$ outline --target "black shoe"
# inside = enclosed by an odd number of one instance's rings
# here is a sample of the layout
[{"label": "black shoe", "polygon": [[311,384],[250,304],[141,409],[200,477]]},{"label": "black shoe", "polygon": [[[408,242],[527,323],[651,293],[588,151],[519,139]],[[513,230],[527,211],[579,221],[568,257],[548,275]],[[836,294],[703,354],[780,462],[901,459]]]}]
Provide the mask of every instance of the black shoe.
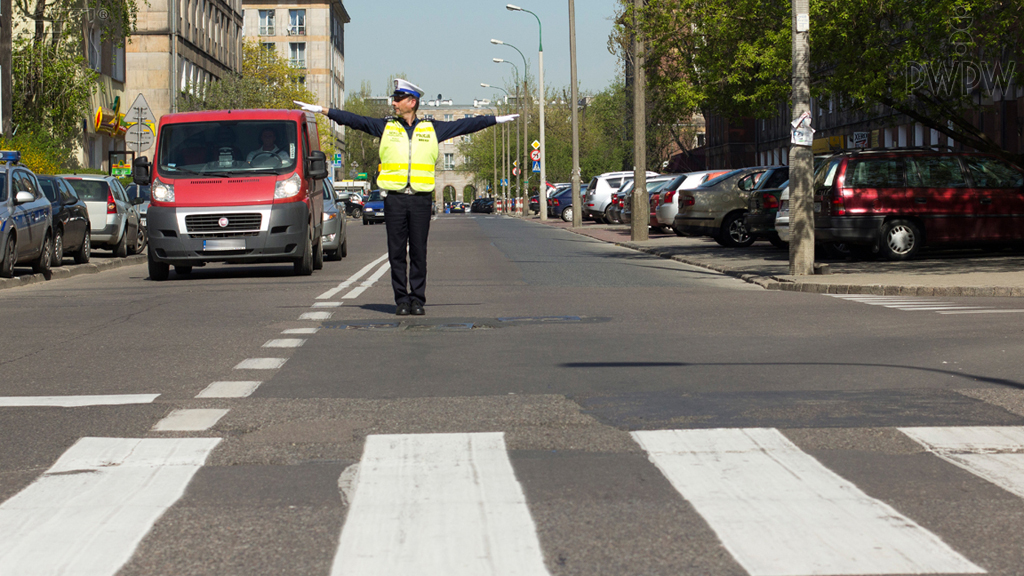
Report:
[{"label": "black shoe", "polygon": [[423,309],[423,304],[417,301],[413,301],[411,304],[411,314],[420,316],[425,314],[424,307]]},{"label": "black shoe", "polygon": [[410,304],[407,302],[402,302],[397,304],[396,310],[395,314],[399,316],[405,316],[410,315]]}]

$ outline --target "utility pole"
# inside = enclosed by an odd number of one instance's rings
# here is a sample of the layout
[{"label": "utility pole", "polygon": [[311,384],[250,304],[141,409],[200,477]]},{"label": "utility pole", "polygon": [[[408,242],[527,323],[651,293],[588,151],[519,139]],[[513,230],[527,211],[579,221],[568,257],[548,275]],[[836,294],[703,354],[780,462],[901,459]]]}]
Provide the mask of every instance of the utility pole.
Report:
[{"label": "utility pole", "polygon": [[6,140],[12,137],[13,112],[12,57],[13,42],[12,31],[12,0],[0,0],[0,41],[0,129],[2,129],[2,135]]},{"label": "utility pole", "polygon": [[632,213],[631,226],[631,241],[645,241],[649,239],[649,222],[650,210],[646,184],[646,161],[645,90],[646,82],[644,56],[645,47],[640,24],[640,16],[644,6],[644,0],[634,0],[633,28],[634,88],[634,183],[631,206]]},{"label": "utility pole", "polygon": [[[813,275],[814,257],[813,184],[813,154],[810,140],[798,143],[794,139],[791,143],[790,160],[791,209],[789,254],[791,275]],[[804,118],[810,112],[809,71],[810,52],[809,45],[809,0],[792,0],[792,60],[793,106],[792,117],[794,122],[806,122],[805,130],[810,131],[810,117]]]},{"label": "utility pole", "polygon": [[[517,156],[518,160],[521,164],[519,168],[520,172],[519,193],[524,198],[528,205],[528,193],[525,192],[524,187],[528,187],[529,178],[528,173],[525,169],[529,161],[528,156],[529,145],[528,140],[528,127],[529,105],[527,74],[526,66],[524,64],[523,87],[522,85],[523,95],[523,129],[522,150],[520,151],[517,144]],[[521,212],[525,216],[526,210]]]},{"label": "utility pole", "polygon": [[574,6],[574,0],[568,0],[569,14],[571,95],[572,101],[571,121],[572,127],[572,171],[571,175],[572,189],[572,210],[573,216],[572,227],[582,227],[582,204],[580,196],[579,139],[579,132],[578,113],[579,99],[577,83],[576,48]]}]

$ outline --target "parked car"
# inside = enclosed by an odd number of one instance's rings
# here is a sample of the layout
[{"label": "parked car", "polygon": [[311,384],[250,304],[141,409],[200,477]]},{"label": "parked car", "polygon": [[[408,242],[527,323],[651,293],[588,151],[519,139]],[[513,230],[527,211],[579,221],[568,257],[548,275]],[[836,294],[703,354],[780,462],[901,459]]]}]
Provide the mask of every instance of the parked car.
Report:
[{"label": "parked car", "polygon": [[[188,275],[194,266],[211,262],[250,263],[277,262],[290,263],[296,275],[310,275],[323,264],[322,236],[323,182],[327,175],[326,155],[320,150],[317,128],[313,114],[296,110],[221,110],[164,114],[159,121],[152,164],[147,157],[135,159],[132,178],[138,185],[151,185],[151,203],[146,214],[150,240],[148,258],[150,278],[155,281],[167,280],[172,265],[178,275]],[[280,153],[257,152],[262,135],[272,130]],[[251,152],[249,162],[238,151],[243,147]]]},{"label": "parked car", "polygon": [[744,224],[751,237],[767,239],[775,246],[781,248],[788,246],[788,242],[781,239],[775,228],[775,222],[780,203],[780,198],[783,193],[788,194],[788,181],[779,188],[773,188],[753,191],[750,196],[747,212],[744,217]]},{"label": "parked car", "polygon": [[494,198],[477,198],[471,203],[470,212],[475,213],[493,213],[495,210]]},{"label": "parked car", "polygon": [[66,174],[62,176],[74,189],[87,206],[91,228],[91,247],[112,250],[117,258],[140,252],[145,247],[147,240],[146,231],[142,226],[139,211],[128,198],[126,191],[118,180],[112,176],[88,174]]},{"label": "parked car", "polygon": [[39,175],[37,178],[43,193],[50,202],[53,216],[53,249],[51,261],[53,266],[62,266],[65,253],[73,254],[75,262],[79,264],[86,263],[90,260],[90,227],[88,210],[84,202],[80,199],[67,181],[60,177]]},{"label": "parked car", "polygon": [[622,185],[617,189],[613,195],[607,211],[610,224],[619,224],[623,223],[622,216],[622,211],[624,207],[624,200],[627,194],[632,188],[633,179],[628,179],[623,181]]},{"label": "parked car", "polygon": [[344,214],[343,203],[338,200],[330,180],[324,180],[324,207],[322,219],[322,242],[325,260],[334,261],[341,261],[347,254],[347,219]]},{"label": "parked car", "polygon": [[375,224],[384,222],[384,199],[381,195],[381,190],[373,190],[366,199],[363,209],[363,215],[362,217],[363,225]]},{"label": "parked car", "polygon": [[566,222],[571,222],[573,219],[572,186],[558,189],[547,201],[548,215],[553,218],[559,218]]},{"label": "parked car", "polygon": [[680,195],[678,212],[674,220],[674,228],[683,234],[695,236],[710,236],[720,244],[729,247],[743,247],[751,245],[756,239],[747,232],[744,223],[744,214],[748,210],[750,193],[756,190],[767,188],[776,188],[789,179],[789,166],[760,166],[730,171]]},{"label": "parked car", "polygon": [[943,152],[925,149],[893,149],[843,152],[832,157],[815,176],[813,190],[815,239],[820,242],[847,244],[853,253],[874,251],[892,261],[912,258],[928,245],[994,245],[1024,241],[1024,170],[995,156],[981,153]]},{"label": "parked car", "polygon": [[15,265],[30,262],[34,272],[48,274],[51,266],[53,239],[53,224],[51,204],[44,195],[34,173],[26,167],[19,165],[20,153],[16,151],[1,151],[0,156],[0,224],[0,277],[13,278]]},{"label": "parked car", "polygon": [[[652,177],[648,177],[646,181],[647,195],[646,205],[650,206],[652,196],[660,192],[663,187],[676,179],[679,175],[657,175]],[[631,223],[632,219],[632,196],[636,192],[635,187],[632,182],[623,199],[622,220],[623,223]],[[649,222],[649,225],[657,226],[656,222]]]},{"label": "parked car", "polygon": [[539,203],[539,195],[534,195],[530,197],[528,207],[529,205],[529,211],[535,214],[539,214],[540,210],[539,209],[540,204]]},{"label": "parked car", "polygon": [[126,192],[130,202],[134,203],[139,200],[138,208],[141,220],[141,224],[145,228],[147,224],[147,213],[150,202],[151,186],[140,186],[133,183],[126,186]]},{"label": "parked car", "polygon": [[680,191],[693,189],[710,179],[727,172],[725,169],[715,171],[698,171],[684,174],[674,182],[663,187],[657,199],[658,205],[655,210],[656,216],[652,220],[652,224],[655,220],[664,229],[673,231],[678,235],[682,235],[674,227],[674,219],[678,211],[677,195]]},{"label": "parked car", "polygon": [[[592,219],[599,222],[612,223],[607,212],[613,193],[620,188],[624,180],[629,180],[633,178],[634,172],[610,172],[595,176],[587,186],[587,192],[583,206],[583,219]],[[658,176],[656,172],[647,172],[648,177]]]}]

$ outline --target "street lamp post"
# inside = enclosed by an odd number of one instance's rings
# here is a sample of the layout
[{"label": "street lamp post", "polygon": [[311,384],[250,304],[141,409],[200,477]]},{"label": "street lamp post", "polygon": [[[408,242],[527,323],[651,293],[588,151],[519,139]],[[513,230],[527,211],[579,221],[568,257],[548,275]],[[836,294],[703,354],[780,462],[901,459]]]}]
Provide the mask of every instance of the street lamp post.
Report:
[{"label": "street lamp post", "polygon": [[[518,81],[519,76],[518,67],[513,63],[500,58],[493,58],[492,60],[496,63],[506,63],[512,66],[516,72],[516,76]],[[523,117],[526,118],[526,107],[524,101],[524,99],[519,97],[519,93],[518,82],[517,82],[516,95],[517,100],[519,100],[521,108],[523,111]],[[519,190],[519,193],[522,194],[523,184],[523,169],[519,167],[518,181],[517,185]],[[519,140],[517,137],[516,148],[516,157],[521,160],[521,156],[519,146]],[[491,40],[492,43],[499,42],[495,40]],[[523,141],[525,147],[525,134]],[[525,79],[524,82],[523,80],[525,94]]]},{"label": "street lamp post", "polygon": [[[506,161],[507,159],[507,147],[505,139],[506,129],[507,127],[503,125],[502,128],[503,142],[502,146],[503,154],[503,165],[502,172],[506,179],[508,178],[507,173]],[[506,98],[509,96],[509,92],[505,89],[501,87],[491,85],[486,83],[481,83],[480,86],[487,88],[493,88],[505,92]],[[497,191],[499,184],[497,180],[497,176],[495,176],[495,190]],[[495,141],[496,143],[497,132],[495,132]],[[496,150],[495,152],[495,159],[496,157]]]},{"label": "street lamp post", "polygon": [[[538,23],[539,55],[538,65],[539,83],[539,124],[540,160],[540,176],[538,200],[546,199],[547,188],[546,175],[545,120],[545,105],[546,97],[544,79],[543,50],[542,39],[542,25],[538,16],[533,12],[508,3],[506,7],[509,11],[519,11],[528,13],[534,16]],[[541,209],[539,212],[541,221],[547,220],[546,210]]]},{"label": "street lamp post", "polygon": [[[528,68],[528,64],[524,54],[515,46],[496,39],[491,39],[491,44],[509,46],[518,52],[522,58],[524,63],[523,90],[523,102],[522,106],[523,112],[523,154],[517,154],[519,161],[525,162],[520,170],[520,175],[525,178],[527,189],[529,178],[528,173],[525,173],[525,166],[529,159],[523,157],[528,154],[529,145],[528,140],[528,128],[529,120],[528,116],[529,108],[529,102],[527,86],[526,72]],[[520,189],[528,205],[528,194],[524,193],[521,185]]]},{"label": "street lamp post", "polygon": [[578,97],[576,55],[574,0],[568,0],[570,31],[570,63],[572,111],[571,115],[572,129],[572,172],[571,179],[572,185],[573,227],[580,227],[582,223],[582,202],[580,196],[579,139],[578,110]]}]

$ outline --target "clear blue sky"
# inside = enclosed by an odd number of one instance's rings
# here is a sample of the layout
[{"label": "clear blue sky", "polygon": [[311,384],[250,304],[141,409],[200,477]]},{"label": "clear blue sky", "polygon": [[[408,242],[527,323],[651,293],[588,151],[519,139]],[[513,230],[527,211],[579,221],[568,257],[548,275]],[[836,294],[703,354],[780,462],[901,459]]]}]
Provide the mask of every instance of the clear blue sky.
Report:
[{"label": "clear blue sky", "polygon": [[[454,0],[434,1],[392,0],[350,0],[344,4],[352,20],[345,28],[346,93],[358,92],[362,81],[369,81],[375,96],[392,91],[385,85],[389,76],[402,71],[432,99],[439,94],[460,104],[472,103],[473,99],[491,99],[502,92],[478,86],[481,82],[496,85],[512,84],[512,66],[491,62],[495,57],[513,61],[522,69],[522,59],[513,48],[489,44],[491,37],[516,45],[528,59],[532,76],[536,77],[538,53],[538,28],[536,19],[528,13],[507,11],[505,7],[508,2],[500,0]],[[607,42],[617,1],[613,0],[575,0],[577,48],[577,69],[580,91],[601,91],[623,74],[617,58],[607,51]],[[545,83],[548,88],[568,88],[570,83],[567,0],[511,0],[513,4],[537,13],[543,24]]]}]

